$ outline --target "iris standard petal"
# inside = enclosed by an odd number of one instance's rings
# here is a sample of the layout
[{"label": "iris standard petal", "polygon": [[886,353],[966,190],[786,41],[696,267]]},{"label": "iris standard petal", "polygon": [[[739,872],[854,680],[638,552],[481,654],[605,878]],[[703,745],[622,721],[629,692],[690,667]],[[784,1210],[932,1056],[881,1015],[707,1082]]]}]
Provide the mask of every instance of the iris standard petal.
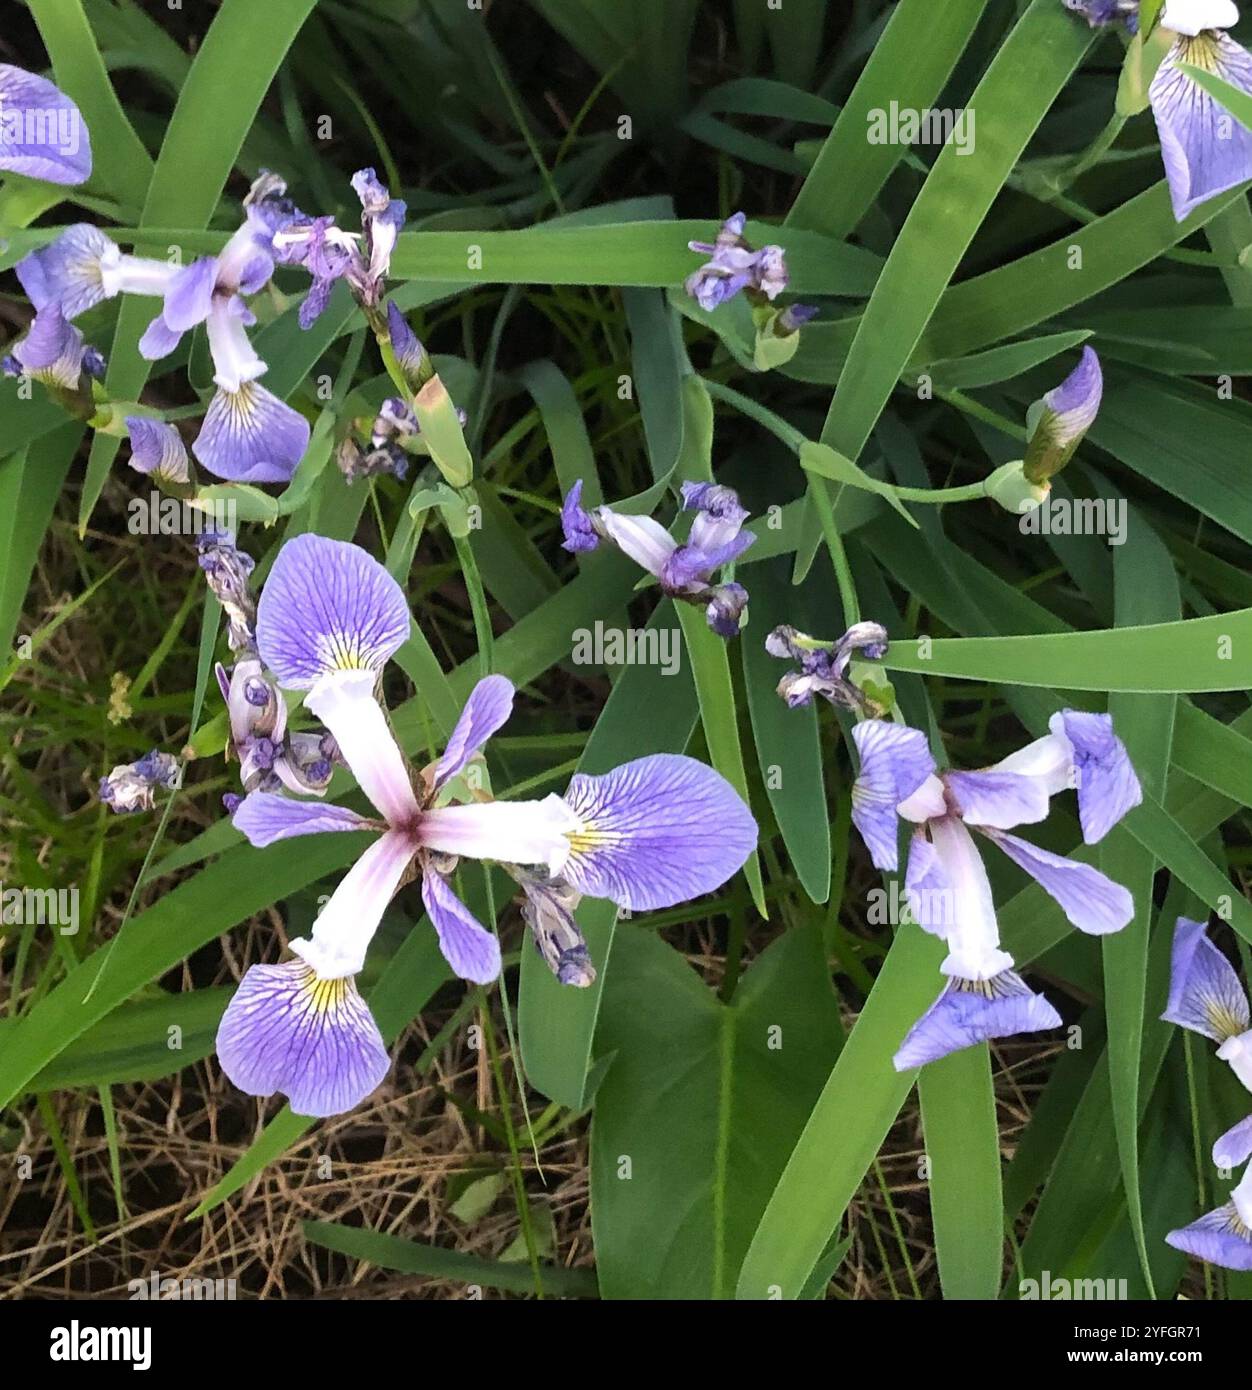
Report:
[{"label": "iris standard petal", "polygon": [[915,792],[936,769],[924,733],[906,726],[876,719],[862,721],[853,727],[852,736],[860,757],[860,771],[852,789],[852,819],[866,844],[876,868],[892,871],[898,867],[897,829],[897,806]]},{"label": "iris standard petal", "polygon": [[1092,866],[1046,851],[1018,837],[988,829],[983,831],[1009,858],[1032,877],[1058,903],[1073,926],[1088,934],[1103,935],[1121,930],[1134,918],[1133,896],[1126,888],[1110,879]]},{"label": "iris standard petal", "polygon": [[1252,94],[1252,56],[1224,33],[1207,32],[1195,37],[1179,37],[1159,67],[1149,87],[1149,99],[1156,122],[1174,215],[1179,222],[1203,202],[1252,178],[1252,134],[1180,69],[1182,64],[1200,67],[1244,91]]},{"label": "iris standard petal", "polygon": [[444,753],[435,766],[435,789],[440,788],[456,776],[487,741],[510,718],[515,690],[511,681],[501,675],[491,675],[480,680],[471,692],[448,742]]},{"label": "iris standard petal", "polygon": [[1071,746],[1073,767],[1072,781],[1077,790],[1080,822],[1086,844],[1096,843],[1132,809],[1142,802],[1141,786],[1124,744],[1114,731],[1111,715],[1063,709],[1048,722],[1054,736],[1063,737]]},{"label": "iris standard petal", "polygon": [[289,482],[308,445],[311,430],[307,419],[253,380],[246,382],[236,391],[218,390],[212,400],[192,449],[198,461],[214,475],[232,482]]},{"label": "iris standard petal", "polygon": [[382,565],[359,546],[306,533],[283,544],[258,603],[257,638],[262,657],[285,688],[307,688],[332,671],[362,669],[377,673],[409,636],[411,616],[402,589]]},{"label": "iris standard petal", "polygon": [[497,979],[501,970],[501,955],[497,937],[479,923],[441,874],[427,866],[422,874],[422,895],[424,904],[437,933],[441,950],[456,975],[463,979],[485,985]]},{"label": "iris standard petal", "polygon": [[354,975],[362,970],[370,942],[418,849],[410,835],[393,829],[375,840],[352,866],[314,920],[311,937],[292,940],[289,947],[315,970],[321,979],[336,979]]},{"label": "iris standard petal", "polygon": [[337,671],[320,679],[306,697],[305,705],[333,736],[342,758],[371,802],[392,827],[411,828],[419,816],[419,804],[412,787],[408,767],[380,705],[374,697],[375,674],[372,670]]},{"label": "iris standard petal", "polygon": [[370,829],[370,822],[349,808],[321,803],[298,800],[267,792],[252,792],[244,798],[232,816],[232,822],[255,847],[264,847],[281,840],[309,834]]},{"label": "iris standard petal", "polygon": [[570,835],[571,852],[563,874],[567,882],[584,894],[609,899],[630,910],[652,910],[691,900],[720,888],[744,863],[757,845],[758,827],[749,809],[725,777],[703,763],[683,755],[657,754],[630,761],[601,776],[577,774],[564,796],[578,823]]},{"label": "iris standard petal", "polygon": [[297,1114],[321,1118],[351,1110],[377,1088],[389,1069],[389,1058],[375,1020],[351,979],[322,980],[301,959],[278,965],[254,965],[248,970],[222,1016],[215,1045],[223,1071],[236,1087],[256,1097],[284,1093]]},{"label": "iris standard petal", "polygon": [[11,65],[0,63],[0,170],[60,185],[80,185],[88,179],[92,171],[92,153],[87,125],[75,103],[46,78]]},{"label": "iris standard petal", "polygon": [[1201,1034],[1220,1044],[1246,1030],[1249,1024],[1249,999],[1232,964],[1208,937],[1204,923],[1178,917],[1172,946],[1170,987],[1167,1005],[1161,1019]]},{"label": "iris standard petal", "polygon": [[978,982],[953,979],[934,1003],[911,1028],[892,1062],[898,1072],[908,1071],[983,1041],[1061,1027],[1062,1017],[1044,997],[1036,993],[1013,971],[1007,970],[992,979]]}]

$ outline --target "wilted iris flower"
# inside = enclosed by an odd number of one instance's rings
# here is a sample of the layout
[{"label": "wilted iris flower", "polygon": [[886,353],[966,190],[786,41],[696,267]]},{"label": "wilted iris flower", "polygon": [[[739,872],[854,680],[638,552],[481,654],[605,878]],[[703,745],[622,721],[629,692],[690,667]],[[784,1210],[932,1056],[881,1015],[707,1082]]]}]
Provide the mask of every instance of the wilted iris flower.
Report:
[{"label": "wilted iris flower", "polygon": [[605,538],[656,578],[664,594],[705,608],[709,627],[720,636],[730,637],[738,634],[748,599],[747,591],[738,583],[712,584],[713,571],[735,561],[757,538],[741,529],[749,514],[740,504],[733,489],[711,483],[683,482],[681,492],[683,508],[697,512],[687,542],[680,544],[653,517],[622,514],[605,505],[588,511],[581,506],[582,480],[577,481],[569,491],[562,506],[563,548],[576,553],[594,550]]},{"label": "wilted iris flower", "polygon": [[154,809],[157,788],[174,789],[180,785],[181,765],[173,755],[154,749],[133,764],[115,766],[109,775],[101,779],[98,790],[99,798],[117,814],[134,813]]},{"label": "wilted iris flower", "polygon": [[[1199,204],[1252,178],[1252,134],[1180,69],[1185,64],[1206,70],[1244,92],[1252,94],[1252,56],[1224,32],[1238,22],[1239,12],[1232,0],[1167,0],[1159,16],[1159,28],[1174,37],[1150,84],[1148,96],[1157,127],[1175,219],[1182,222]],[[1067,7],[1082,14],[1094,27],[1122,21],[1132,33],[1137,28],[1139,5],[1121,0],[1064,0]]]},{"label": "wilted iris flower", "polygon": [[[389,1064],[378,1028],[353,984],[384,911],[397,889],[420,873],[422,898],[448,962],[460,977],[484,984],[496,978],[501,964],[498,942],[458,897],[449,880],[460,857],[537,869],[526,895],[544,899],[540,947],[557,968],[576,959],[580,938],[569,914],[569,892],[604,897],[635,911],[672,905],[718,888],[743,864],[756,842],[756,823],[732,787],[715,771],[687,757],[660,755],[638,759],[602,776],[575,776],[565,794],[536,801],[495,801],[461,788],[466,767],[512,711],[513,687],[503,676],[488,676],[473,689],[442,757],[415,777],[394,738],[375,692],[383,667],[409,634],[410,617],[402,590],[383,567],[357,546],[304,534],[282,547],[258,604],[257,639],[260,656],[284,688],[306,690],[305,705],[325,723],[377,815],[254,791],[238,805],[233,821],[257,847],[302,834],[365,829],[376,834],[320,913],[309,937],[291,942],[295,961],[250,968],[222,1019],[217,1047],[224,1070],[241,1089],[260,1096],[283,1092],[299,1114],[326,1115],[350,1108],[379,1084]],[[548,940],[561,937],[554,958]]]},{"label": "wilted iris flower", "polygon": [[60,185],[80,185],[88,179],[92,171],[92,154],[88,128],[77,106],[49,80],[12,65],[0,64],[0,170]]},{"label": "wilted iris flower", "polygon": [[771,302],[786,289],[789,279],[783,248],[773,243],[755,251],[743,237],[747,216],[739,211],[724,222],[714,243],[689,242],[690,249],[710,257],[709,261],[690,275],[685,283],[686,290],[703,309],[710,312],[745,289]]},{"label": "wilted iris flower", "polygon": [[1084,842],[1094,844],[1142,799],[1138,779],[1108,715],[1064,710],[1051,717],[1048,734],[984,771],[938,771],[922,732],[882,720],[865,720],[852,729],[861,764],[852,795],[852,817],[878,869],[897,869],[897,819],[914,824],[906,873],[906,898],[917,923],[946,941],[950,952],[940,968],[949,980],[939,997],[911,1029],[894,1059],[897,1070],[909,1070],[981,1041],[1060,1025],[1060,1016],[1014,972],[1012,957],[1002,950],[991,888],[971,828],[993,843],[1053,897],[1074,927],[1097,936],[1123,929],[1134,916],[1131,893],[1090,866],[1039,848],[1007,831],[1046,819],[1052,794],[1076,787]]},{"label": "wilted iris flower", "polygon": [[766,650],[773,656],[798,662],[801,670],[788,673],[781,678],[776,691],[791,708],[809,705],[815,695],[820,695],[836,707],[868,713],[876,713],[864,691],[847,678],[846,673],[855,653],[862,652],[868,661],[880,660],[887,650],[888,636],[884,628],[873,622],[862,622],[853,626],[833,645],[810,637],[789,626],[779,626],[765,639]]},{"label": "wilted iris flower", "polygon": [[[1181,917],[1177,920],[1172,952],[1170,994],[1162,1019],[1200,1034],[1219,1044],[1216,1056],[1226,1061],[1244,1086],[1252,1091],[1252,1036],[1248,998],[1235,970],[1222,952],[1207,937],[1204,923]],[[1185,1227],[1167,1233],[1166,1240],[1172,1246],[1218,1265],[1237,1270],[1252,1270],[1252,1164],[1225,1204]],[[1247,1162],[1252,1155],[1252,1116],[1247,1117],[1216,1141],[1212,1154],[1214,1164],[1227,1172]]]},{"label": "wilted iris flower", "polygon": [[231,534],[208,531],[198,538],[199,562],[208,584],[228,615],[228,645],[240,655],[231,668],[216,664],[215,675],[227,709],[230,728],[228,755],[238,760],[244,792],[288,790],[298,795],[323,796],[330,781],[335,763],[341,760],[335,739],[323,730],[307,731],[287,730],[287,706],[276,684],[268,676],[257,652],[256,611],[249,586],[254,563],[251,556],[237,549]]}]

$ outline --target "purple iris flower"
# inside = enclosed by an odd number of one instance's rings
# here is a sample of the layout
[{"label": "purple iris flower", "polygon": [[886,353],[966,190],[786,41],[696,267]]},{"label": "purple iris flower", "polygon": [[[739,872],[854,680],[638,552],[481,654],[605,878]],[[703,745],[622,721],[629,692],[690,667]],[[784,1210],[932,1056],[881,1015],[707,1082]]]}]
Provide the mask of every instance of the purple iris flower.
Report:
[{"label": "purple iris flower", "polygon": [[299,315],[300,326],[308,330],[324,310],[337,280],[345,279],[359,303],[369,310],[376,310],[380,304],[392,254],[407,213],[404,201],[391,198],[387,188],[379,182],[373,168],[359,170],[350,181],[362,204],[362,233],[350,233],[336,226],[333,216],[310,218],[298,213],[274,235],[274,243],[280,263],[301,266],[310,273],[313,282]]},{"label": "purple iris flower", "polygon": [[[1181,917],[1177,920],[1172,952],[1170,991],[1163,1019],[1200,1034],[1218,1043],[1217,1056],[1228,1063],[1245,1088],[1252,1090],[1252,1036],[1248,996],[1228,958],[1208,939],[1204,923]],[[1169,1232],[1165,1238],[1170,1245],[1212,1263],[1236,1270],[1252,1270],[1252,1164],[1224,1205],[1183,1228]],[[1227,1172],[1252,1158],[1252,1115],[1222,1135],[1215,1143],[1212,1155],[1214,1165]]]},{"label": "purple iris flower", "polygon": [[187,483],[190,479],[189,460],[181,435],[174,425],[146,417],[128,416],[125,420],[131,444],[130,465],[139,472],[167,483]]},{"label": "purple iris flower", "polygon": [[780,626],[771,632],[765,642],[766,650],[773,656],[798,662],[801,670],[785,674],[778,684],[778,693],[792,709],[809,705],[815,695],[820,695],[837,707],[861,711],[868,711],[866,696],[845,674],[855,654],[860,650],[869,661],[879,660],[886,653],[888,642],[887,631],[877,623],[862,622],[853,626],[833,645],[821,643],[789,626]]},{"label": "purple iris flower", "polygon": [[109,775],[101,779],[98,791],[99,798],[117,814],[135,813],[155,809],[157,788],[175,789],[179,784],[181,777],[181,763],[172,755],[154,749],[134,763],[115,766]]},{"label": "purple iris flower", "polygon": [[461,773],[511,713],[514,688],[503,676],[488,676],[473,689],[441,758],[415,778],[395,740],[375,693],[384,665],[408,636],[411,618],[401,588],[381,565],[357,546],[306,534],[283,545],[258,603],[257,640],[260,656],[283,688],[306,690],[305,705],[325,724],[377,814],[372,819],[349,810],[252,791],[235,810],[233,821],[257,847],[304,833],[369,830],[376,836],[322,909],[309,937],[293,941],[294,961],[250,968],[222,1019],[217,1046],[223,1068],[239,1088],[256,1095],[282,1091],[301,1114],[327,1115],[349,1108],[374,1090],[389,1065],[378,1028],[353,984],[387,904],[401,885],[420,873],[423,900],[450,966],[463,978],[487,984],[501,971],[498,941],[475,918],[451,887],[450,876],[460,856],[539,868],[542,882],[642,911],[672,905],[716,889],[741,867],[757,840],[756,824],[746,806],[720,774],[688,757],[663,755],[641,758],[602,776],[576,775],[565,795],[525,802],[472,799],[455,805]]},{"label": "purple iris flower", "polygon": [[771,301],[786,289],[789,279],[783,248],[773,243],[755,251],[743,237],[746,215],[739,211],[724,222],[714,243],[692,241],[689,248],[711,258],[686,279],[685,288],[704,310],[710,312],[745,289],[759,298]]},{"label": "purple iris flower", "polygon": [[1091,27],[1104,27],[1119,21],[1125,22],[1132,27],[1137,23],[1139,0],[1063,0],[1065,7],[1083,16]]},{"label": "purple iris flower", "polygon": [[674,598],[705,607],[709,628],[725,638],[738,634],[748,599],[747,590],[735,583],[712,584],[713,571],[736,560],[755,540],[754,534],[741,530],[748,516],[733,489],[712,483],[683,482],[681,493],[683,509],[697,512],[687,541],[681,545],[653,517],[619,514],[606,505],[589,512],[581,506],[582,481],[577,481],[564,500],[561,514],[565,549],[578,553],[593,550],[606,538],[657,579],[663,592]]},{"label": "purple iris flower", "polygon": [[422,385],[430,370],[429,360],[421,342],[394,301],[388,300],[386,307],[390,343],[401,369],[410,385],[416,388]]},{"label": "purple iris flower", "polygon": [[1252,93],[1252,56],[1223,31],[1238,21],[1238,8],[1227,0],[1170,0],[1161,16],[1161,26],[1178,34],[1149,85],[1149,99],[1155,119],[1174,213],[1178,222],[1207,200],[1252,178],[1252,134],[1181,70],[1182,63],[1200,67],[1247,93]]},{"label": "purple iris flower", "polygon": [[0,63],[0,170],[60,185],[78,185],[87,181],[92,171],[92,154],[88,128],[77,106],[49,80],[11,65]]},{"label": "purple iris flower", "polygon": [[852,729],[861,764],[852,795],[852,817],[878,869],[896,870],[898,818],[914,823],[906,874],[906,897],[917,924],[948,942],[949,954],[941,968],[949,984],[909,1032],[894,1060],[898,1071],[911,1069],[983,1040],[1058,1026],[1061,1017],[1012,970],[1013,958],[1001,949],[992,891],[971,827],[995,844],[1054,898],[1074,927],[1097,936],[1120,930],[1134,917],[1131,893],[1092,867],[1046,851],[1006,832],[1047,818],[1051,795],[1076,786],[1085,841],[1093,844],[1142,799],[1138,780],[1109,716],[1065,710],[1051,717],[1049,734],[984,771],[938,771],[922,732],[883,720],[865,720]]}]

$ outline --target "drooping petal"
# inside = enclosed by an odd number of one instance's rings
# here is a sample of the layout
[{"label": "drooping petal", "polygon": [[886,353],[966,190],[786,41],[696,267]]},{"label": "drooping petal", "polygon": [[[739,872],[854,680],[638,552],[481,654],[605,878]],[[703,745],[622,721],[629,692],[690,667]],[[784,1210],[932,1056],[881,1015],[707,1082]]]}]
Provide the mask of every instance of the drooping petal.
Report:
[{"label": "drooping petal", "polygon": [[926,931],[945,939],[955,924],[954,895],[935,848],[928,838],[924,829],[919,828],[911,837],[906,870],[906,897],[914,921]]},{"label": "drooping petal", "polygon": [[174,425],[145,417],[129,416],[125,420],[131,445],[130,465],[139,472],[172,482],[187,482],[189,478],[189,460],[181,435]]},{"label": "drooping petal", "polygon": [[317,802],[302,801],[267,792],[252,792],[244,798],[234,813],[232,822],[255,847],[264,847],[281,840],[308,834],[370,829],[370,822],[349,808]]},{"label": "drooping petal", "polygon": [[11,65],[0,63],[0,170],[60,185],[79,185],[87,181],[92,171],[92,154],[88,128],[77,106],[49,80]]},{"label": "drooping petal", "polygon": [[1061,907],[1072,926],[1088,934],[1103,935],[1121,930],[1134,918],[1133,896],[1126,888],[1110,879],[1092,866],[1046,851],[1018,837],[999,831],[985,830],[985,834],[1014,862],[1032,877]]},{"label": "drooping petal", "polygon": [[102,265],[120,260],[120,250],[104,233],[91,224],[76,224],[67,228],[56,240],[30,253],[15,266],[15,273],[37,312],[53,301],[59,302],[64,317],[71,320],[104,300],[106,292],[102,277]]},{"label": "drooping petal", "polygon": [[77,390],[82,374],[84,343],[82,335],[63,315],[58,303],[54,300],[37,313],[25,338],[14,347],[13,354],[25,372],[31,377],[48,385],[63,387],[71,391]]},{"label": "drooping petal", "polygon": [[198,461],[217,477],[236,482],[289,482],[308,446],[310,431],[308,420],[255,381],[248,381],[236,393],[221,389],[214,395],[192,449]]},{"label": "drooping petal", "polygon": [[1063,709],[1048,722],[1053,734],[1067,740],[1072,750],[1072,781],[1077,790],[1080,822],[1085,843],[1095,844],[1131,810],[1142,802],[1142,790],[1125,746],[1115,733],[1111,716]]},{"label": "drooping petal", "polygon": [[318,1117],[340,1114],[353,1108],[377,1088],[389,1070],[389,1058],[374,1017],[350,978],[323,980],[304,962],[298,959],[278,965],[253,965],[245,974],[219,1025],[216,1046],[222,1069],[235,1086],[249,1094],[265,1097],[277,1092],[287,1096],[296,1114]]},{"label": "drooping petal", "polygon": [[1019,825],[1037,823],[1046,819],[1049,808],[1049,796],[1038,780],[1013,773],[989,769],[981,771],[953,771],[943,774],[943,780],[956,802],[962,817],[967,824],[1005,829],[1011,829]]},{"label": "drooping petal", "polygon": [[511,681],[501,675],[491,675],[480,680],[471,693],[449,739],[444,753],[435,766],[435,786],[436,790],[457,776],[475,754],[511,715],[515,689]]},{"label": "drooping petal", "polygon": [[455,974],[461,978],[485,985],[497,979],[501,970],[501,954],[497,938],[479,923],[442,875],[427,865],[422,874],[422,895],[424,904],[438,935],[441,950]]},{"label": "drooping petal", "polygon": [[203,257],[182,268],[174,278],[166,295],[163,312],[164,319],[171,329],[182,333],[207,320],[212,306],[218,266],[216,257]]},{"label": "drooping petal", "polygon": [[905,1072],[984,1041],[1061,1027],[1061,1016],[1043,996],[1034,992],[1013,970],[1007,970],[990,980],[976,982],[952,979],[935,1002],[912,1027],[892,1061],[898,1072]]},{"label": "drooping petal", "polygon": [[1237,974],[1227,957],[1208,938],[1204,922],[1178,917],[1172,947],[1170,990],[1163,1020],[1199,1033],[1220,1044],[1240,1034],[1249,1026],[1249,1000]]},{"label": "drooping petal", "polygon": [[619,515],[606,506],[598,508],[596,515],[607,535],[627,556],[647,571],[659,578],[664,570],[667,561],[677,548],[677,544],[661,524],[651,517],[640,515]]},{"label": "drooping petal", "polygon": [[310,938],[292,939],[289,948],[311,966],[321,979],[336,979],[354,975],[362,970],[368,949],[387,907],[397,891],[418,850],[411,836],[391,829],[373,842],[353,865],[315,918]]},{"label": "drooping petal", "polygon": [[423,847],[458,856],[525,865],[544,864],[552,875],[560,874],[570,852],[570,837],[579,827],[578,819],[555,793],[539,801],[496,801],[444,807],[423,811],[416,832]]},{"label": "drooping petal", "polygon": [[1171,1246],[1212,1264],[1238,1271],[1252,1270],[1252,1233],[1240,1218],[1234,1203],[1230,1202],[1206,1214],[1187,1226],[1167,1233],[1164,1240]]},{"label": "drooping petal", "polygon": [[1156,122],[1174,214],[1179,222],[1203,202],[1252,178],[1252,134],[1181,70],[1182,63],[1203,68],[1244,91],[1252,94],[1252,56],[1224,33],[1209,31],[1194,37],[1180,36],[1162,62],[1149,86],[1149,99]]},{"label": "drooping petal", "polygon": [[319,679],[304,701],[307,708],[334,735],[340,754],[367,796],[392,827],[413,827],[419,814],[419,803],[413,789],[407,764],[374,694],[375,675],[372,670],[338,671]]},{"label": "drooping petal", "polygon": [[1230,1129],[1215,1142],[1212,1152],[1212,1159],[1215,1166],[1221,1169],[1231,1170],[1247,1162],[1252,1156],[1252,1114]]},{"label": "drooping petal", "polygon": [[898,867],[897,829],[897,806],[916,791],[936,769],[924,734],[917,730],[888,721],[872,719],[855,724],[852,734],[860,759],[860,771],[852,789],[852,819],[868,848],[873,862],[880,869],[892,871]]},{"label": "drooping petal", "polygon": [[683,755],[655,754],[625,763],[603,776],[576,774],[564,797],[579,823],[570,836],[571,852],[562,877],[583,894],[610,899],[629,910],[652,910],[695,899],[720,887],[744,864],[758,842],[758,827],[748,807],[727,780],[709,766]]},{"label": "drooping petal", "polygon": [[323,676],[338,670],[364,669],[377,673],[410,635],[410,614],[402,589],[383,566],[358,545],[304,533],[283,544],[258,604],[257,631],[260,654],[285,688],[308,688]]}]

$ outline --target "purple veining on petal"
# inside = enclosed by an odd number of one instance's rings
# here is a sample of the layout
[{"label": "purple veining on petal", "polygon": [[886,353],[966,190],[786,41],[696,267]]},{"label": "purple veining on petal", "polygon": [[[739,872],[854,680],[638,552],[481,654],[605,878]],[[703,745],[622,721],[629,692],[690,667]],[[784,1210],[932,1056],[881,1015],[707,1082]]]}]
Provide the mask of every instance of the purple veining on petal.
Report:
[{"label": "purple veining on petal", "polygon": [[563,798],[583,826],[570,834],[571,852],[562,877],[582,893],[611,900],[630,910],[652,910],[694,899],[721,887],[745,862],[757,844],[758,828],[751,812],[729,782],[711,767],[683,755],[655,754],[625,763],[603,776],[576,774]]},{"label": "purple veining on petal", "polygon": [[1110,879],[1092,866],[1044,850],[1018,837],[983,827],[983,833],[1032,878],[1060,905],[1071,925],[1088,934],[1103,935],[1121,930],[1134,918],[1133,897],[1126,888]]},{"label": "purple veining on petal", "polygon": [[435,790],[441,788],[458,775],[478,751],[511,715],[515,690],[512,682],[502,675],[491,675],[480,680],[473,689],[449,739],[444,753],[435,766]]},{"label": "purple veining on petal", "polygon": [[1222,1043],[1248,1029],[1250,1016],[1248,997],[1232,964],[1208,937],[1204,923],[1178,917],[1172,946],[1170,988],[1167,1003],[1162,1019]]},{"label": "purple veining on petal", "polygon": [[0,64],[0,170],[60,185],[78,185],[87,181],[92,171],[92,150],[87,126],[76,104],[49,80],[12,65]]},{"label": "purple veining on petal", "polygon": [[319,802],[301,801],[268,792],[252,792],[241,801],[232,818],[235,828],[241,831],[254,847],[264,847],[281,840],[311,834],[369,829],[372,823],[348,808]]},{"label": "purple veining on petal", "polygon": [[308,446],[311,431],[307,419],[253,380],[242,383],[238,391],[217,390],[192,448],[197,460],[215,476],[234,482],[289,482]]},{"label": "purple veining on petal", "polygon": [[955,800],[962,818],[970,825],[1009,829],[1024,824],[1036,824],[1046,819],[1049,808],[1049,797],[1037,780],[1009,772],[988,769],[974,772],[952,771],[943,774],[943,781]]},{"label": "purple veining on petal", "polygon": [[380,670],[409,635],[411,622],[408,604],[398,583],[367,551],[353,544],[306,533],[283,544],[258,603],[257,634],[262,657],[284,686],[305,689],[330,671],[338,669]]},{"label": "purple veining on petal", "polygon": [[1061,1027],[1061,1016],[1043,996],[1034,992],[1015,971],[1007,970],[989,980],[978,982],[952,979],[936,1000],[911,1028],[892,1061],[898,1072],[909,1071],[983,1041]]},{"label": "purple veining on petal", "polygon": [[1233,1203],[1229,1203],[1206,1214],[1185,1227],[1169,1231],[1164,1238],[1170,1246],[1213,1264],[1237,1271],[1252,1271],[1252,1234],[1243,1224]]},{"label": "purple veining on petal", "polygon": [[916,791],[936,769],[924,734],[917,730],[882,720],[873,719],[860,722],[853,727],[852,735],[860,760],[860,771],[852,789],[852,819],[868,848],[875,866],[886,871],[898,868],[897,806]]},{"label": "purple veining on petal", "polygon": [[581,505],[583,482],[580,478],[571,487],[562,504],[561,519],[564,538],[562,548],[575,553],[595,550],[600,543],[600,537],[594,526],[590,515]]},{"label": "purple veining on petal", "polygon": [[322,1117],[347,1112],[373,1092],[387,1075],[390,1060],[378,1026],[351,979],[319,980],[312,969],[299,959],[279,965],[254,965],[246,972],[219,1025],[216,1047],[222,1069],[235,1086],[251,1095],[266,1097],[277,1092],[286,1095],[295,1114]]},{"label": "purple veining on petal", "polygon": [[1089,844],[1097,843],[1131,810],[1142,802],[1142,789],[1124,744],[1115,734],[1111,716],[1066,709],[1054,716],[1050,722],[1051,731],[1068,739],[1073,751],[1073,765],[1084,841]]},{"label": "purple veining on petal", "polygon": [[499,944],[494,935],[481,925],[456,894],[443,876],[427,864],[422,874],[422,895],[424,904],[438,935],[440,947],[451,968],[461,978],[485,985],[495,980],[500,975],[501,963]]},{"label": "purple veining on petal", "polygon": [[15,273],[36,310],[55,300],[59,302],[64,316],[72,320],[107,297],[101,274],[102,263],[120,260],[120,249],[102,232],[91,224],[76,224],[68,227],[53,242],[30,253],[15,266]]}]

